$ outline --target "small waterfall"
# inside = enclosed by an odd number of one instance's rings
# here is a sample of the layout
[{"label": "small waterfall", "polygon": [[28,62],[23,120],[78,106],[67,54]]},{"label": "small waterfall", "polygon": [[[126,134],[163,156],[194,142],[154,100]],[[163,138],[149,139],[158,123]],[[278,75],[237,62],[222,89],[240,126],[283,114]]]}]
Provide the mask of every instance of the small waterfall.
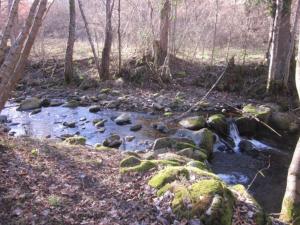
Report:
[{"label": "small waterfall", "polygon": [[233,140],[235,147],[234,145],[234,150],[235,152],[239,152],[239,144],[242,140],[242,138],[241,138],[237,127],[234,121],[232,120],[230,120],[229,123],[230,138]]}]

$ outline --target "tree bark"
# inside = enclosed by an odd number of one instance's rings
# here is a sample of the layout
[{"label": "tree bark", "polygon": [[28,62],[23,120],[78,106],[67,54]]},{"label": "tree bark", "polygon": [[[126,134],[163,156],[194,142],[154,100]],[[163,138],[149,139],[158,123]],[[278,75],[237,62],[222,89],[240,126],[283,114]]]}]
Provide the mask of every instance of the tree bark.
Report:
[{"label": "tree bark", "polygon": [[95,62],[99,77],[100,77],[101,73],[101,70],[99,61],[95,46],[94,47],[94,42],[93,42],[89,26],[88,22],[83,9],[83,5],[81,0],[78,0],[79,10],[80,8],[81,15],[83,19],[86,31],[88,38],[93,54]]},{"label": "tree bark", "polygon": [[73,63],[73,56],[75,40],[76,24],[76,17],[75,0],[69,0],[69,32],[67,46],[65,57],[65,62],[64,75],[65,81],[66,83],[70,83],[73,79],[74,74]]},{"label": "tree bark", "polygon": [[114,0],[111,3],[111,0],[106,0],[106,21],[105,34],[104,47],[102,52],[101,67],[101,76],[102,80],[106,80],[110,79],[110,58],[112,43],[113,36],[112,31],[112,13],[114,5]]},{"label": "tree bark", "polygon": [[214,59],[215,50],[215,46],[217,31],[218,18],[219,14],[219,0],[216,0],[216,10],[215,19],[214,28],[213,43],[212,50],[211,61],[211,65],[213,65]]},{"label": "tree bark", "polygon": [[[10,34],[11,45],[13,45],[13,44],[16,40],[17,36],[18,24],[18,11],[17,9],[16,15],[13,22],[12,28]],[[8,0],[8,14],[10,14],[11,8],[12,8],[14,4],[14,0]]]},{"label": "tree bark", "polygon": [[283,77],[285,89],[286,88],[288,88],[289,79],[290,75],[291,61],[292,61],[293,53],[295,48],[296,36],[297,29],[299,25],[300,15],[300,0],[299,2],[298,0],[297,7],[295,18],[293,25],[293,28],[291,34],[290,43],[289,45],[288,52],[284,67],[284,73],[283,71],[284,79]]},{"label": "tree bark", "polygon": [[267,85],[267,92],[273,91],[274,88],[275,78],[278,68],[277,63],[278,56],[277,58],[278,53],[279,37],[279,30],[281,22],[281,16],[283,8],[283,0],[277,0],[276,3],[276,13],[274,23],[274,29],[272,41],[271,46],[270,58],[269,69]]},{"label": "tree bark", "polygon": [[9,15],[8,20],[5,27],[1,41],[0,46],[0,65],[2,64],[4,60],[5,52],[8,46],[8,41],[14,25],[14,22],[18,14],[18,11],[20,0],[15,0],[12,5]]},{"label": "tree bark", "polygon": [[121,28],[121,0],[118,0],[118,71],[119,75],[121,73],[122,59],[122,45]]},{"label": "tree bark", "polygon": [[[282,205],[281,214],[281,219],[285,221],[294,225],[300,225],[300,138],[299,138],[293,157],[288,173],[286,190],[283,201]],[[296,72],[295,77],[298,96],[300,99],[300,38],[299,40],[298,51],[298,55],[296,59],[297,63],[296,68]],[[299,0],[298,3],[299,5]]]},{"label": "tree bark", "polygon": [[[0,111],[3,109],[6,102],[10,96],[11,92],[15,87],[17,82],[21,77],[25,66],[26,61],[29,55],[36,36],[41,25],[43,16],[46,10],[47,4],[47,0],[35,0],[32,4],[25,24],[23,29],[21,33],[17,39],[13,47],[11,48],[9,53],[0,69]],[[37,10],[38,4],[39,6],[38,10]]]}]

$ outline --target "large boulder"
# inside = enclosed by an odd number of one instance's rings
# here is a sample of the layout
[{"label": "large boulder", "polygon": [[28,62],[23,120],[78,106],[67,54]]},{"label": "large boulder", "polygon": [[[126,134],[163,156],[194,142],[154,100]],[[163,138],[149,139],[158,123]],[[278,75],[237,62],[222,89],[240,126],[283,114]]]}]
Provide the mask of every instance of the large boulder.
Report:
[{"label": "large boulder", "polygon": [[196,147],[195,143],[191,140],[186,138],[179,138],[166,137],[162,138],[156,139],[152,148],[153,151],[156,151],[160,149],[167,149],[177,151],[179,151],[186,148],[194,148]]},{"label": "large boulder", "polygon": [[41,108],[42,104],[42,100],[34,97],[32,98],[26,99],[22,101],[20,105],[17,109],[19,111],[24,111],[36,109]]},{"label": "large boulder", "polygon": [[274,125],[274,128],[282,130],[289,130],[290,127],[293,120],[289,114],[288,113],[278,112],[274,112],[271,117],[270,122],[273,127]]},{"label": "large boulder", "polygon": [[264,122],[268,123],[269,120],[272,113],[272,109],[270,107],[263,105],[258,105],[256,106],[252,104],[247,104],[249,105],[244,106],[242,110],[243,114],[246,116],[253,116]]},{"label": "large boulder", "polygon": [[202,116],[196,116],[194,117],[189,117],[184,119],[179,122],[180,125],[185,128],[191,130],[198,130],[205,127],[205,118]]},{"label": "large boulder", "polygon": [[198,147],[199,147],[202,149],[206,150],[207,155],[209,156],[212,154],[213,150],[214,140],[214,136],[213,132],[206,128],[204,128],[199,131],[195,132],[194,133],[194,138],[193,138]]},{"label": "large boulder", "polygon": [[223,135],[227,135],[228,133],[228,127],[227,123],[226,118],[224,115],[220,114],[216,114],[209,117],[207,122],[209,126],[210,127],[218,133],[218,134]]}]

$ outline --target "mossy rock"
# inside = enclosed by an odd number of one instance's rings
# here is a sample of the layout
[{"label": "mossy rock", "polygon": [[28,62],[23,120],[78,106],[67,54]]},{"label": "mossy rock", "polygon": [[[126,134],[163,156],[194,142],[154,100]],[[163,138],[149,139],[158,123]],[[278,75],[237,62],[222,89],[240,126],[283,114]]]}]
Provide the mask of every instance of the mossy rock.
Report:
[{"label": "mossy rock", "polygon": [[138,158],[134,156],[130,156],[124,159],[120,162],[120,167],[133,167],[138,165],[141,164],[141,160]]},{"label": "mossy rock", "polygon": [[254,215],[255,223],[258,225],[263,225],[268,224],[268,218],[264,212],[262,208],[252,196],[252,194],[251,196],[243,185],[238,184],[231,187],[230,188],[234,194],[236,192],[241,195],[245,198],[247,199],[248,204],[250,204],[253,206],[252,209],[255,209]]},{"label": "mossy rock", "polygon": [[193,159],[188,158],[184,156],[179,155],[174,153],[169,152],[167,153],[160,154],[156,157],[160,160],[165,160],[172,161],[178,163],[182,165],[187,163]]},{"label": "mossy rock", "polygon": [[192,167],[193,167],[203,170],[210,170],[206,164],[204,162],[198,161],[194,160],[196,161],[189,161],[191,162],[187,163],[187,166]]},{"label": "mossy rock", "polygon": [[188,218],[188,219],[196,217],[200,219],[204,224],[209,225],[231,225],[233,213],[233,207],[234,201],[233,197],[228,189],[224,187],[223,183],[217,180],[213,179],[209,179],[207,180],[202,180],[198,182],[193,184],[187,188],[183,186],[179,187],[174,190],[175,195],[172,204],[172,208],[175,214],[181,218]]},{"label": "mossy rock", "polygon": [[73,136],[75,137],[70,137],[66,139],[65,139],[64,143],[66,143],[72,145],[85,145],[86,143],[86,138],[81,136]]},{"label": "mossy rock", "polygon": [[116,149],[104,146],[100,144],[96,144],[98,145],[95,145],[95,150],[100,151],[109,151],[116,150]]},{"label": "mossy rock", "polygon": [[145,161],[141,161],[141,163],[137,165],[130,167],[124,167],[120,168],[120,171],[122,174],[132,172],[143,173],[148,171],[152,169],[152,168],[156,168],[157,165],[154,163],[150,161],[146,160]]},{"label": "mossy rock", "polygon": [[214,136],[213,132],[206,128],[201,129],[201,130],[194,133],[194,138],[197,143],[198,143],[198,147],[202,149],[206,150],[207,155],[208,157],[212,154],[213,150],[214,140]]},{"label": "mossy rock", "polygon": [[155,140],[152,150],[155,151],[161,149],[169,149],[177,151],[187,148],[192,147],[192,148],[196,147],[195,143],[191,140],[186,138],[179,138],[163,137],[165,138],[160,138]]},{"label": "mossy rock", "polygon": [[182,150],[181,150],[176,153],[179,155],[184,156],[188,158],[190,158],[195,160],[204,161],[208,159],[206,158],[208,158],[205,150],[199,150],[191,148],[187,148]]},{"label": "mossy rock", "polygon": [[175,161],[167,160],[150,160],[150,161],[158,166],[180,166],[180,163]]},{"label": "mossy rock", "polygon": [[24,111],[36,109],[40,108],[42,105],[42,100],[34,97],[32,98],[26,99],[22,101],[20,105],[17,109],[17,111]]},{"label": "mossy rock", "polygon": [[189,174],[188,170],[184,167],[177,167],[173,166],[175,167],[167,167],[164,169],[160,171],[149,180],[148,185],[154,188],[159,189],[168,183],[169,183],[179,178],[180,177],[184,177],[188,178]]},{"label": "mossy rock", "polygon": [[194,117],[189,117],[184,119],[179,122],[180,125],[185,128],[191,130],[198,130],[205,127],[205,122],[206,124],[205,118],[202,116],[196,116]]},{"label": "mossy rock", "polygon": [[209,126],[210,127],[218,133],[218,134],[223,135],[227,135],[228,133],[228,127],[227,123],[226,118],[224,115],[220,114],[216,114],[209,117],[207,122]]},{"label": "mossy rock", "polygon": [[112,90],[109,88],[104,88],[100,90],[100,94],[107,94],[111,92]]},{"label": "mossy rock", "polygon": [[267,106],[261,105],[256,106],[252,104],[247,104],[249,105],[244,106],[242,110],[243,114],[256,117],[262,121],[267,123],[268,122],[272,112],[271,108]]}]

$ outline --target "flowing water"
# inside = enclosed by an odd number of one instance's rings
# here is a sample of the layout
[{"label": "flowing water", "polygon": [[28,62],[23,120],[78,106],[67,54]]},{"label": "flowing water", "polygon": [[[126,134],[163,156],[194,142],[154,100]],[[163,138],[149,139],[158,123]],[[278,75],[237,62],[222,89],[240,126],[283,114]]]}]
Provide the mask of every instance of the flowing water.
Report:
[{"label": "flowing water", "polygon": [[[18,136],[23,135],[38,138],[58,138],[62,135],[71,134],[78,134],[87,138],[87,144],[92,145],[103,142],[105,138],[109,137],[112,133],[120,135],[123,139],[123,144],[119,149],[126,150],[144,150],[151,147],[151,145],[155,139],[166,135],[159,132],[150,125],[158,122],[159,117],[143,113],[131,113],[131,125],[117,126],[112,119],[123,113],[110,110],[102,111],[95,113],[90,113],[88,108],[80,107],[73,109],[62,107],[55,107],[43,108],[41,112],[35,115],[31,115],[30,112],[22,112],[16,111],[16,105],[8,105],[2,112],[3,115],[7,115],[9,120],[11,121],[8,125],[13,133]],[[270,212],[279,212],[281,202],[285,187],[287,170],[290,162],[292,149],[294,144],[290,137],[287,139],[278,139],[278,137],[272,137],[270,143],[251,138],[241,137],[233,120],[229,120],[229,136],[226,140],[215,135],[214,156],[210,163],[213,170],[222,179],[230,185],[239,184],[243,184],[247,187],[260,169],[270,166],[270,168],[263,172],[265,177],[258,175],[249,189],[266,210]],[[248,154],[240,152],[240,143],[245,140],[251,142],[254,149],[252,154]],[[93,119],[106,119],[105,132],[101,133],[93,124]],[[142,129],[137,132],[130,131],[130,127],[137,124],[142,124]],[[64,127],[63,122],[75,122],[77,125],[73,128]],[[130,142],[124,140],[126,136],[135,136],[134,140]],[[180,131],[190,132],[185,130]]]}]

